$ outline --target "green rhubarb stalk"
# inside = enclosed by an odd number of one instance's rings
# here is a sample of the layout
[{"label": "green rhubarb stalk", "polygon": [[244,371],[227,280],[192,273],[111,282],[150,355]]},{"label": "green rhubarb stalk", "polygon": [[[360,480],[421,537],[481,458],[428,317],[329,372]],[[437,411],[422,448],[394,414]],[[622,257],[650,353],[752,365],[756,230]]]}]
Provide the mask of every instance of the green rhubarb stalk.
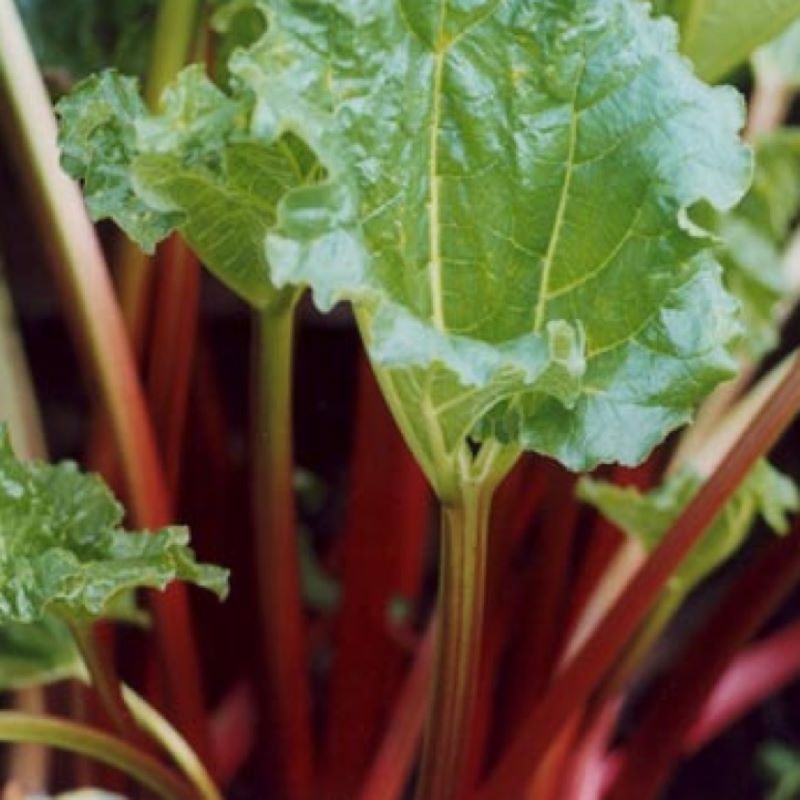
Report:
[{"label": "green rhubarb stalk", "polygon": [[291,800],[309,800],[312,792],[312,770],[311,701],[307,675],[305,629],[301,599],[293,481],[292,420],[292,362],[294,310],[299,294],[291,293],[284,302],[256,314],[256,333],[253,350],[253,484],[252,499],[255,522],[259,601],[264,670],[262,689],[268,716],[268,730],[275,732],[271,750],[274,763],[270,771],[281,797]]},{"label": "green rhubarb stalk", "polygon": [[122,695],[126,704],[137,723],[155,741],[159,743],[197,791],[200,798],[204,800],[224,800],[214,781],[200,759],[182,735],[151,705],[130,687],[122,685]]},{"label": "green rhubarb stalk", "polygon": [[443,800],[460,796],[467,754],[467,736],[474,708],[480,657],[484,601],[489,514],[492,492],[480,483],[466,485],[457,501],[441,505],[441,557],[439,571],[439,596],[437,626],[437,647],[434,665],[434,682],[417,797],[421,800]]},{"label": "green rhubarb stalk", "polygon": [[121,684],[111,661],[98,643],[91,623],[77,623],[65,616],[65,621],[89,674],[91,684],[100,699],[103,707],[118,733],[133,745],[142,745],[143,737],[122,696]]},{"label": "green rhubarb stalk", "polygon": [[[2,259],[0,255],[0,419],[6,422],[17,453],[24,459],[46,458],[46,447],[40,412],[27,359],[18,327],[11,296],[5,278]],[[7,769],[8,777],[29,791],[40,791],[46,788],[50,764],[49,751],[38,745],[23,744],[13,748],[9,756]],[[43,711],[45,707],[45,693],[42,687],[37,686],[15,691],[14,704],[21,711]]]},{"label": "green rhubarb stalk", "polygon": [[431,699],[423,747],[421,772],[417,788],[417,800],[455,800],[463,795],[470,739],[465,734],[470,728],[474,712],[479,675],[487,564],[487,547],[492,498],[496,488],[518,457],[518,448],[489,443],[482,448],[474,460],[466,443],[461,450],[457,476],[453,476],[454,491],[441,498],[440,557],[435,655]]},{"label": "green rhubarb stalk", "polygon": [[10,743],[23,742],[42,744],[92,758],[122,771],[165,800],[199,800],[192,788],[153,758],[114,736],[93,729],[83,725],[53,717],[11,712],[0,712],[0,742]]}]

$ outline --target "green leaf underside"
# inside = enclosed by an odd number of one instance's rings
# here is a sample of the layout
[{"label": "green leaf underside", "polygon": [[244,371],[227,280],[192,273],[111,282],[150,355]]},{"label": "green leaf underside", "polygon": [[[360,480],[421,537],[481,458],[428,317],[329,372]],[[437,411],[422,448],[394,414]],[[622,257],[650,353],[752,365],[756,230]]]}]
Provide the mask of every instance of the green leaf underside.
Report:
[{"label": "green leaf underside", "polygon": [[46,615],[35,623],[7,623],[0,626],[0,691],[8,691],[38,685],[44,685],[66,679],[85,677],[85,669],[73,637],[66,624],[52,615]]},{"label": "green leaf underside", "polygon": [[171,527],[149,534],[128,532],[120,528],[123,510],[99,478],[81,473],[72,462],[53,465],[17,461],[12,451],[5,429],[0,434],[0,624],[38,622],[49,612],[79,622],[106,616],[130,616],[119,600],[135,588],[163,589],[174,580],[183,580],[214,591],[222,598],[227,590],[227,570],[197,563],[188,545],[189,535],[185,528]]},{"label": "green leaf underside", "polygon": [[800,0],[701,0],[673,0],[663,6],[679,20],[681,31],[681,49],[693,62],[700,77],[711,82],[720,81],[733,69],[746,61],[756,49],[780,34],[800,16]]},{"label": "green leaf underside", "polygon": [[[759,514],[777,534],[788,533],[787,515],[800,509],[800,495],[794,483],[766,462],[761,460],[722,509],[670,581],[671,588],[680,592],[688,592],[738,550]],[[648,552],[656,548],[671,525],[675,521],[703,484],[703,479],[690,467],[677,473],[655,489],[643,494],[633,488],[623,488],[606,482],[583,478],[578,485],[578,495],[581,500],[592,505],[629,536],[639,541]]]},{"label": "green leaf underside", "polygon": [[778,344],[778,319],[776,308],[788,289],[783,255],[788,244],[791,225],[800,209],[800,136],[794,129],[785,129],[763,139],[757,144],[755,178],[751,190],[739,206],[728,214],[721,215],[709,225],[721,239],[715,253],[724,269],[724,282],[730,293],[739,301],[746,334],[740,340],[741,349],[751,359],[756,360]]},{"label": "green leaf underside", "polygon": [[61,120],[62,163],[67,171],[84,182],[89,210],[95,219],[111,218],[148,252],[176,228],[216,276],[254,306],[264,307],[275,301],[279,293],[270,282],[263,241],[276,218],[276,203],[289,189],[314,177],[315,161],[299,143],[287,138],[270,145],[246,136],[247,100],[229,98],[211,83],[200,67],[189,67],[163,95],[161,114],[149,114],[140,96],[137,82],[110,71],[86,80],[57,105]]},{"label": "green leaf underside", "polygon": [[[672,429],[686,422],[697,402],[733,369],[725,346],[735,331],[733,304],[723,290],[708,238],[688,222],[688,209],[703,200],[719,210],[735,206],[748,184],[752,160],[736,136],[743,119],[742,101],[731,89],[710,89],[694,79],[677,51],[674,23],[650,18],[646,6],[634,0],[451,0],[436,3],[393,0],[306,3],[276,0],[265,4],[269,30],[256,45],[233,55],[234,100],[247,110],[248,140],[269,148],[288,134],[304,142],[324,166],[325,179],[289,191],[280,202],[265,239],[268,265],[274,286],[309,285],[323,310],[344,299],[353,302],[381,384],[414,452],[435,484],[451,469],[468,436],[494,439],[553,455],[571,468],[584,469],[606,461],[638,462]],[[75,152],[89,137],[68,125],[64,130],[65,165],[86,182],[92,204],[94,174]],[[130,185],[153,205],[156,179],[138,172]],[[76,97],[73,117],[88,115],[92,97]]]}]

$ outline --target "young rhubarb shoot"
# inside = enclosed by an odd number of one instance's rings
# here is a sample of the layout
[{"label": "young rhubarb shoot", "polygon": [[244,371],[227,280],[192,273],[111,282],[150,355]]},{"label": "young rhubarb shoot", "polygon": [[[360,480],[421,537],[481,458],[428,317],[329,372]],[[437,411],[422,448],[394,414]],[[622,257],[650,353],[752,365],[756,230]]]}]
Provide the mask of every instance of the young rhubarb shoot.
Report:
[{"label": "young rhubarb shoot", "polygon": [[[777,534],[787,534],[789,529],[788,515],[800,509],[800,495],[793,481],[762,460],[754,469],[720,511],[714,521],[670,581],[668,591],[683,600],[696,586],[740,548],[759,514]],[[661,486],[643,495],[633,488],[621,488],[608,483],[583,478],[578,487],[578,497],[596,507],[628,535],[640,541],[648,552],[656,548],[665,533],[702,486],[703,478],[689,467],[664,481]]]}]

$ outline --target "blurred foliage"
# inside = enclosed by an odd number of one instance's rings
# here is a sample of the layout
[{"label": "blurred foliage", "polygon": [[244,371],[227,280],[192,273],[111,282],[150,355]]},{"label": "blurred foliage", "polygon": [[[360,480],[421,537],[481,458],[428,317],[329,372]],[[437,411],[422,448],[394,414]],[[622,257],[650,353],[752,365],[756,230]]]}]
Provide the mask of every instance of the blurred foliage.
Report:
[{"label": "blurred foliage", "polygon": [[745,326],[742,349],[747,357],[757,359],[775,347],[779,340],[777,308],[789,289],[784,256],[800,206],[800,135],[796,129],[787,127],[757,142],[754,180],[750,191],[737,208],[726,214],[716,215],[716,220],[706,219],[705,224],[718,235],[717,258],[724,268],[726,288],[740,301],[742,320]]},{"label": "blurred foliage", "polygon": [[764,747],[760,755],[760,767],[771,788],[765,796],[768,800],[796,800],[800,795],[800,754],[786,745],[779,743],[770,743]]},{"label": "blurred foliage", "polygon": [[800,88],[800,20],[791,26],[779,36],[766,45],[755,52],[753,59],[756,70],[768,70],[778,73],[785,82],[792,88]]},{"label": "blurred foliage", "polygon": [[100,69],[113,66],[129,74],[143,75],[148,61],[151,37],[159,0],[46,0],[15,0],[40,65],[55,93],[61,93],[78,80]]}]

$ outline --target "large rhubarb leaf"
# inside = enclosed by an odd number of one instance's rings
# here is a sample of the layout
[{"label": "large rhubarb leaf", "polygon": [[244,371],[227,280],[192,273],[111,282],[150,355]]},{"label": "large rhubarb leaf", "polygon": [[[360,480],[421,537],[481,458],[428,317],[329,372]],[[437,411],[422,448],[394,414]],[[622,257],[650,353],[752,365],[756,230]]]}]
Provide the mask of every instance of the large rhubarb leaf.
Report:
[{"label": "large rhubarb leaf", "polygon": [[99,478],[81,473],[73,463],[53,465],[16,460],[4,429],[0,435],[0,623],[33,623],[42,620],[49,611],[76,623],[119,614],[119,602],[135,587],[163,589],[174,580],[188,581],[224,596],[227,589],[227,572],[218,567],[197,563],[188,545],[189,535],[185,528],[171,527],[149,534],[128,532],[120,528],[123,510]]},{"label": "large rhubarb leaf", "polygon": [[[539,450],[578,470],[606,461],[638,462],[672,429],[688,420],[696,403],[733,369],[726,347],[735,330],[733,303],[723,290],[708,236],[689,220],[689,210],[702,202],[722,211],[736,205],[748,184],[752,159],[738,139],[744,105],[734,91],[703,86],[678,53],[674,22],[651,19],[647,5],[636,0],[528,0],[304,2],[275,0],[251,4],[263,8],[269,24],[261,40],[231,58],[232,91],[201,116],[206,122],[231,104],[238,109],[223,126],[212,125],[187,148],[182,114],[162,113],[156,135],[139,107],[115,75],[93,80],[61,107],[66,168],[84,180],[94,215],[122,218],[137,204],[166,227],[189,226],[199,211],[187,209],[194,192],[164,188],[175,173],[158,159],[201,170],[218,187],[230,181],[225,156],[239,141],[263,149],[285,146],[311,164],[300,140],[321,164],[300,169],[274,214],[262,213],[267,271],[273,288],[309,285],[323,310],[340,300],[352,301],[382,387],[413,451],[442,495],[482,440]],[[230,246],[255,235],[256,226],[228,224],[223,203],[204,229]],[[270,203],[290,184],[278,179]]]},{"label": "large rhubarb leaf", "polygon": [[[765,462],[760,462],[728,501],[670,581],[670,589],[684,595],[738,550],[751,529],[759,514],[776,533],[788,533],[787,515],[800,509],[800,494],[792,481]],[[647,551],[655,549],[671,525],[679,516],[703,484],[703,479],[692,468],[686,468],[646,495],[631,487],[624,488],[605,482],[582,478],[578,485],[578,497],[595,507],[629,536],[640,541]]]},{"label": "large rhubarb leaf", "polygon": [[691,0],[663,0],[660,4],[662,10],[671,12],[680,21],[681,35],[681,48],[693,61],[700,77],[711,82],[720,81],[735,67],[747,61],[754,51],[780,34],[800,16],[800,0]]},{"label": "large rhubarb leaf", "polygon": [[730,304],[720,287],[717,267],[705,250],[710,242],[687,223],[686,209],[703,200],[721,209],[734,205],[747,184],[751,160],[735,135],[742,121],[742,101],[730,90],[710,90],[695,79],[676,52],[675,30],[668,20],[652,21],[644,4],[627,0],[572,2],[439,3],[377,2],[315,5],[271,2],[268,31],[259,44],[235,57],[230,69],[257,99],[251,129],[270,140],[289,129],[311,145],[330,176],[324,184],[291,192],[280,205],[278,226],[268,236],[267,247],[275,282],[307,281],[323,308],[344,297],[354,301],[385,392],[422,463],[435,478],[452,467],[468,435],[491,436],[550,454],[577,469],[608,460],[637,461],[670,429],[687,420],[694,403],[731,368],[723,346],[731,331]]}]

